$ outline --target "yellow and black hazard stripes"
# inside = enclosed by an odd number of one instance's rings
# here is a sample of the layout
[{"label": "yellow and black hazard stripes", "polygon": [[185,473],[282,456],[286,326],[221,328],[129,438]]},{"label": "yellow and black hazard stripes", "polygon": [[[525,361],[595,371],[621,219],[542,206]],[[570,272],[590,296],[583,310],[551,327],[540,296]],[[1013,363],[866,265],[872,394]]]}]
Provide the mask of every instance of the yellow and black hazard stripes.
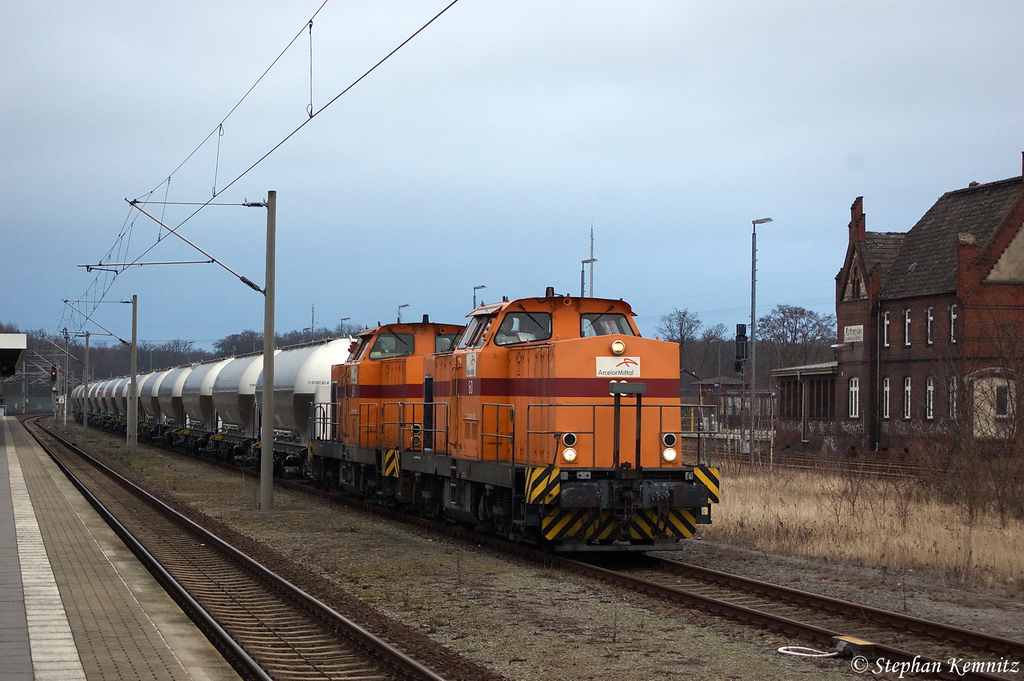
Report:
[{"label": "yellow and black hazard stripes", "polygon": [[687,509],[663,508],[665,509],[649,509],[640,511],[631,517],[629,530],[631,538],[642,539],[689,538],[695,533],[696,519]]},{"label": "yellow and black hazard stripes", "polygon": [[541,518],[541,532],[545,539],[552,541],[571,539],[602,540],[613,539],[617,537],[618,520],[611,511],[601,511],[594,509],[579,509],[559,510],[555,509]]},{"label": "yellow and black hazard stripes", "polygon": [[696,520],[690,512],[684,509],[659,508],[638,510],[633,514],[617,514],[611,510],[583,509],[552,510],[541,518],[541,534],[548,541],[579,539],[590,541],[627,540],[652,541],[657,540],[690,538],[695,532]]},{"label": "yellow and black hazard stripes", "polygon": [[396,449],[389,449],[384,451],[383,462],[383,473],[384,477],[399,478],[401,470],[400,461],[400,452]]},{"label": "yellow and black hazard stripes", "polygon": [[705,485],[709,491],[708,503],[718,503],[720,495],[720,484],[719,469],[716,467],[694,467],[694,474],[696,479]]},{"label": "yellow and black hazard stripes", "polygon": [[525,494],[527,503],[534,504],[549,504],[556,503],[560,494],[560,469],[553,466],[546,467],[531,467],[526,469],[526,485]]}]

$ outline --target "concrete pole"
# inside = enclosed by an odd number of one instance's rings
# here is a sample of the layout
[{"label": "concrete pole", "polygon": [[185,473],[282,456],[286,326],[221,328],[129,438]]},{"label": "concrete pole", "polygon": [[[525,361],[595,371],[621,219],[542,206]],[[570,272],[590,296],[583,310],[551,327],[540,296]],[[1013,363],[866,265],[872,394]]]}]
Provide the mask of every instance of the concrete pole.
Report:
[{"label": "concrete pole", "polygon": [[264,511],[273,510],[274,416],[274,404],[275,286],[276,236],[276,191],[269,191],[267,203],[266,256],[266,280],[264,293],[265,297],[263,386],[261,442],[260,493],[260,509]]},{"label": "concrete pole", "polygon": [[88,429],[89,405],[88,399],[89,387],[89,373],[90,369],[89,360],[89,332],[85,332],[85,353],[83,379],[83,428]]},{"label": "concrete pole", "polygon": [[137,455],[138,443],[138,395],[137,372],[137,295],[132,296],[132,323],[131,362],[131,378],[129,386],[127,412],[128,416],[127,433],[127,440],[130,454],[133,458]]},{"label": "concrete pole", "polygon": [[772,218],[762,218],[752,221],[752,263],[751,286],[751,312],[749,342],[750,346],[749,352],[750,368],[750,424],[749,447],[749,460],[752,465],[755,460],[754,448],[755,444],[755,430],[757,425],[756,364],[756,225],[772,222]]},{"label": "concrete pole", "polygon": [[63,378],[63,388],[62,392],[63,396],[63,427],[67,428],[67,418],[70,388],[69,365],[69,352],[70,338],[66,328],[64,330],[65,348]]}]

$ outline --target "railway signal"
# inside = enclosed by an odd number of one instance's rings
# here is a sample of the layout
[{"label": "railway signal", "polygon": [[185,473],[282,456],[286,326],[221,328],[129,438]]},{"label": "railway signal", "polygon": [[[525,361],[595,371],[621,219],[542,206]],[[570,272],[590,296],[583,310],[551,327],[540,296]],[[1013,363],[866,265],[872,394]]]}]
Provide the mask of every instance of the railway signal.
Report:
[{"label": "railway signal", "polygon": [[741,372],[743,368],[743,364],[747,358],[748,339],[746,334],[747,328],[747,324],[736,324],[735,352],[735,360],[734,368],[737,373]]}]

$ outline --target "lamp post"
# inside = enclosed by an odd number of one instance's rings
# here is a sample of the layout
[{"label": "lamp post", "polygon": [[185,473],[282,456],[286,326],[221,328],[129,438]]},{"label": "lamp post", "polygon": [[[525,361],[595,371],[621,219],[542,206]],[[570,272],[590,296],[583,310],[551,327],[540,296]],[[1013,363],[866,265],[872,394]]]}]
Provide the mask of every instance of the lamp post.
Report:
[{"label": "lamp post", "polygon": [[402,304],[398,306],[398,311],[397,322],[401,324],[401,310],[404,308],[409,307],[409,304]]},{"label": "lamp post", "polygon": [[772,222],[771,217],[752,220],[752,256],[751,279],[751,308],[749,342],[750,348],[749,356],[750,362],[750,421],[749,444],[749,460],[752,465],[755,457],[754,450],[757,411],[756,380],[756,225]]},{"label": "lamp post", "polygon": [[473,287],[473,309],[476,309],[477,305],[477,290],[481,290],[486,288],[486,285],[479,285]]}]

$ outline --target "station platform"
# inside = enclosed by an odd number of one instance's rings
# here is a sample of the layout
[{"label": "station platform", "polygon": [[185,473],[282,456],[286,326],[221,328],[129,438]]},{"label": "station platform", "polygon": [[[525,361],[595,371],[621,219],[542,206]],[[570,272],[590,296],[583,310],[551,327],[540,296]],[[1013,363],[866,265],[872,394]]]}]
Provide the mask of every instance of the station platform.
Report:
[{"label": "station platform", "polygon": [[15,418],[3,416],[0,425],[0,681],[29,680],[187,679],[193,681],[220,681],[239,678],[237,674],[110,529]]}]

